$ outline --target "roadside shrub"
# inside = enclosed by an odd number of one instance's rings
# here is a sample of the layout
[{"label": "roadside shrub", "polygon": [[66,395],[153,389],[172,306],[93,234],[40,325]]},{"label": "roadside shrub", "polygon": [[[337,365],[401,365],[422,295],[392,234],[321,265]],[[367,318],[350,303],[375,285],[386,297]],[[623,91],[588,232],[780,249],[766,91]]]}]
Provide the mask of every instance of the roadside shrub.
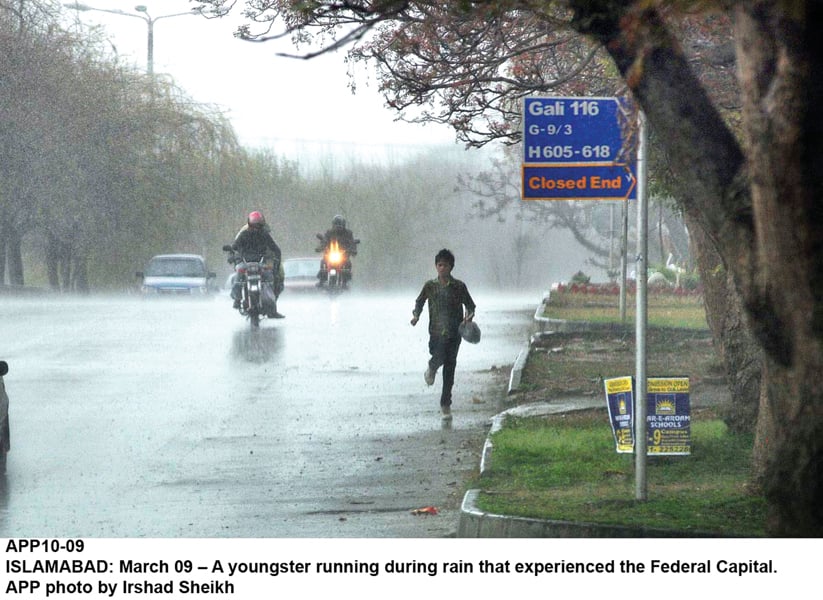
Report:
[{"label": "roadside shrub", "polygon": [[571,279],[571,284],[588,284],[590,281],[590,276],[586,275],[581,271],[579,271],[573,275]]}]

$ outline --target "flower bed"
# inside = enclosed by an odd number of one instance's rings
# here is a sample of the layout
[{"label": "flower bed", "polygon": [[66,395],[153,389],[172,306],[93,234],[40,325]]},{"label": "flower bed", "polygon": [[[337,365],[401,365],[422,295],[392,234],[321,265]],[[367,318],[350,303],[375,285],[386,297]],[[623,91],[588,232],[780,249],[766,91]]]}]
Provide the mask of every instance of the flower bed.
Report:
[{"label": "flower bed", "polygon": [[[548,295],[544,297],[542,316],[549,319],[598,323],[615,323],[623,320],[620,310],[619,286],[612,284],[589,284],[556,284]],[[660,326],[678,326],[681,322],[692,328],[706,328],[706,322],[701,289],[691,290],[671,288],[655,289],[649,288],[647,303],[649,323],[654,323]],[[627,287],[625,307],[627,322],[633,322],[636,308],[635,286]]]},{"label": "flower bed", "polygon": [[[553,286],[551,293],[552,295],[573,294],[596,295],[612,295],[617,296],[620,292],[620,287],[617,283],[611,282],[606,283],[559,283]],[[676,297],[702,297],[702,286],[699,285],[693,289],[688,289],[684,287],[676,287],[665,285],[649,285],[647,289],[648,294],[661,295],[670,295]],[[627,294],[635,295],[636,289],[636,282],[632,280],[628,282],[626,288]]]}]

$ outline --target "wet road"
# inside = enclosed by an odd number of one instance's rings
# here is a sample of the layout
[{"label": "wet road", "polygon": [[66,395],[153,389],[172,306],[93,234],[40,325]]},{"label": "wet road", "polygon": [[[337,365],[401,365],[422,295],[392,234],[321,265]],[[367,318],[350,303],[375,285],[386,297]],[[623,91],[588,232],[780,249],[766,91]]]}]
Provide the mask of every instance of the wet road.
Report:
[{"label": "wet road", "polygon": [[[283,294],[280,305],[285,321],[264,321],[256,332],[222,298],[203,301],[144,301],[133,298],[38,299],[0,298],[0,354],[11,366],[5,382],[9,394],[12,447],[0,495],[0,537],[435,537],[451,535],[456,528],[462,481],[476,470],[489,417],[500,409],[508,369],[530,332],[534,298],[492,298],[472,289],[484,338],[478,346],[463,343],[458,361],[451,429],[443,429],[438,411],[439,377],[433,389],[425,385],[422,375],[427,359],[426,317],[414,329],[408,323],[415,292],[389,298],[352,294],[333,299],[318,294]],[[442,510],[438,517],[414,517],[409,511],[432,504]]]}]

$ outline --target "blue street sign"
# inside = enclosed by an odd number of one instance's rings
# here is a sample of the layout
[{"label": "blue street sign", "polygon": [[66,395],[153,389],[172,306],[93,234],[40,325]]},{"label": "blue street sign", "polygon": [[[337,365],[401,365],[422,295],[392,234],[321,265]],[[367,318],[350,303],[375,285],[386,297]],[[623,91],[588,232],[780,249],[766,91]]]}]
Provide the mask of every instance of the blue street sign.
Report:
[{"label": "blue street sign", "polygon": [[636,177],[631,167],[624,164],[588,164],[582,165],[561,163],[550,165],[523,165],[522,196],[524,200],[551,199],[574,200],[624,200],[636,198]]},{"label": "blue street sign", "polygon": [[[623,200],[636,198],[635,158],[632,151],[624,147],[624,129],[620,123],[627,123],[631,113],[628,100],[615,98],[569,97],[526,97],[523,106],[523,199],[586,199]],[[568,170],[556,170],[566,166]]]}]

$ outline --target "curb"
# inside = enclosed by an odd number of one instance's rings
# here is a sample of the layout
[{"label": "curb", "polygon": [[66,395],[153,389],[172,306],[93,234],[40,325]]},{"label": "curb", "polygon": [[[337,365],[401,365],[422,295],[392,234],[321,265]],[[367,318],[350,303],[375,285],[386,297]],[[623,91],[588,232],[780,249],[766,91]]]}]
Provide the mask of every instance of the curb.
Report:
[{"label": "curb", "polygon": [[628,527],[555,520],[546,520],[487,513],[476,508],[476,500],[481,490],[468,490],[461,505],[461,515],[457,532],[458,538],[685,538],[715,538],[720,536],[705,533],[640,527]]},{"label": "curb", "polygon": [[541,301],[538,305],[533,316],[534,321],[540,324],[540,333],[533,335],[529,342],[525,344],[516,357],[510,376],[507,394],[510,395],[520,386],[523,368],[524,369],[531,349],[531,345],[535,338],[539,336],[545,332],[546,326],[551,325],[557,325],[562,326],[563,322],[561,321],[550,319],[541,316],[545,305],[548,301],[550,297],[550,292],[546,291],[542,297]]},{"label": "curb", "polygon": [[507,394],[510,395],[519,388],[521,382],[522,372],[525,366],[530,350],[530,343],[527,343],[519,352],[515,360],[511,373],[508,387]]}]

